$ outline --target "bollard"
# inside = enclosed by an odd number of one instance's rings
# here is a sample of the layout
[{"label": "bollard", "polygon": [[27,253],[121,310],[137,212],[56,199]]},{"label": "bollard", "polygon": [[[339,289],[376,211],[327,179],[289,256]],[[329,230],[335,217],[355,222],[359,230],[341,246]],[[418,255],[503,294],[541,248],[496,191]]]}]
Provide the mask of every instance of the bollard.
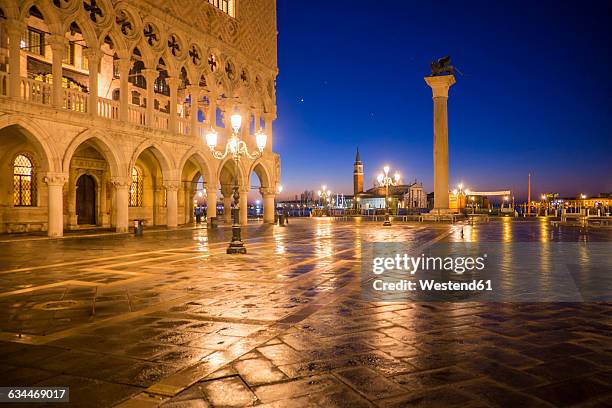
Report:
[{"label": "bollard", "polygon": [[210,217],[209,221],[207,225],[209,228],[213,229],[217,228],[218,224],[217,217]]},{"label": "bollard", "polygon": [[140,219],[138,219],[134,221],[134,235],[137,236],[142,236],[143,232],[144,224],[144,220]]}]

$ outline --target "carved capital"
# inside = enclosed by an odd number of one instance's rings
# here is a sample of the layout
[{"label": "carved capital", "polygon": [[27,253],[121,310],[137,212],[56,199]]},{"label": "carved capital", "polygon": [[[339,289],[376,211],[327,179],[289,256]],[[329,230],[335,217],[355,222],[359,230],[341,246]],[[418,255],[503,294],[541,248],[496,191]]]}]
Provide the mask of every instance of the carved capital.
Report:
[{"label": "carved capital", "polygon": [[180,186],[180,182],[178,181],[164,181],[163,184],[165,189],[169,192],[174,192],[178,191]]},{"label": "carved capital", "polygon": [[111,177],[111,182],[116,189],[127,189],[130,187],[131,181],[130,179],[123,177]]},{"label": "carved capital", "polygon": [[43,181],[49,186],[63,186],[68,180],[68,174],[64,173],[63,173],[47,172],[49,173],[45,173],[43,177]]},{"label": "carved capital", "polygon": [[261,187],[259,190],[263,197],[272,195],[273,197],[275,194],[275,190],[274,188],[266,187],[267,188]]},{"label": "carved capital", "polygon": [[67,38],[61,35],[53,34],[50,35],[45,37],[47,41],[52,49],[53,52],[57,52],[61,51],[63,53],[65,49],[66,45],[68,41]]},{"label": "carved capital", "polygon": [[432,92],[433,98],[437,98],[441,97],[444,98],[448,98],[448,92],[450,87],[455,83],[455,79],[454,75],[445,75],[441,76],[432,76],[424,78],[426,83],[432,88]]},{"label": "carved capital", "polygon": [[93,48],[85,48],[84,50],[83,48],[83,53],[89,60],[90,65],[98,64],[101,58],[101,53],[97,50]]},{"label": "carved capital", "polygon": [[159,75],[158,71],[154,69],[143,69],[141,72],[144,76],[147,82],[148,84],[149,82],[150,81],[155,81]]}]

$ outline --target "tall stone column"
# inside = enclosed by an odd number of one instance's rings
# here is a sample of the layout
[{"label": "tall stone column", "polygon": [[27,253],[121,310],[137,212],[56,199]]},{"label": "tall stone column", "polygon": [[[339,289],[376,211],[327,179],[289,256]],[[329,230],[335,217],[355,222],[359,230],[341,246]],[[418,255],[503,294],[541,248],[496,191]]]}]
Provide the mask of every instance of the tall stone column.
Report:
[{"label": "tall stone column", "polygon": [[48,237],[59,237],[63,236],[63,187],[68,179],[67,175],[63,173],[47,173],[43,179],[48,187]]},{"label": "tall stone column", "polygon": [[239,223],[242,225],[247,225],[248,221],[248,189],[244,189],[242,187],[240,191],[239,204]]},{"label": "tall stone column", "polygon": [[21,36],[25,28],[25,25],[15,20],[10,20],[7,24],[7,31],[9,38],[9,94],[13,99],[21,99],[20,86],[21,77],[20,56],[20,46]]},{"label": "tall stone column", "polygon": [[114,177],[112,180],[115,190],[115,222],[116,232],[128,232],[128,220],[129,190],[130,184],[128,178]]},{"label": "tall stone column", "polygon": [[448,165],[448,123],[447,104],[449,88],[455,83],[455,79],[453,75],[447,75],[445,76],[437,76],[425,77],[425,81],[432,89],[434,109],[434,205],[434,212],[439,213],[446,213],[450,212],[449,203]]},{"label": "tall stone column", "polygon": [[131,66],[131,60],[128,58],[122,58],[117,61],[119,72],[120,79],[119,110],[119,118],[121,121],[128,122],[129,120],[128,104],[129,102],[129,73]]},{"label": "tall stone column", "polygon": [[89,62],[89,84],[88,107],[88,113],[94,116],[98,116],[98,70],[100,62],[100,55],[95,49],[89,48],[85,51]]},{"label": "tall stone column", "polygon": [[62,84],[63,72],[63,56],[65,49],[67,39],[60,35],[51,35],[49,39],[49,43],[52,50],[52,73],[53,77],[52,94],[52,105],[57,108],[63,107],[64,99]]},{"label": "tall stone column", "polygon": [[168,130],[172,133],[178,133],[178,113],[177,109],[178,99],[178,86],[180,81],[179,78],[173,77],[168,77],[167,80],[170,92],[169,101],[169,121]]},{"label": "tall stone column", "polygon": [[264,223],[274,224],[275,218],[274,208],[275,196],[274,189],[270,188],[261,188],[260,191],[263,197]]},{"label": "tall stone column", "polygon": [[217,216],[216,213],[217,194],[217,190],[213,188],[209,188],[206,190],[207,198],[207,214],[206,214],[209,221],[210,221],[210,219]]},{"label": "tall stone column", "polygon": [[200,98],[200,90],[199,86],[195,85],[191,85],[187,88],[190,95],[191,106],[189,114],[190,116],[190,128],[189,135],[193,137],[198,136],[198,117]]},{"label": "tall stone column", "polygon": [[153,69],[146,69],[141,71],[145,77],[147,90],[146,88],[146,108],[145,119],[146,125],[150,127],[154,127],[154,98],[155,100],[154,91],[154,83],[158,76],[157,70]]},{"label": "tall stone column", "polygon": [[224,221],[227,223],[231,223],[232,221],[231,207],[232,199],[232,191],[226,192],[224,190],[223,195],[223,205],[224,209],[223,214]]},{"label": "tall stone column", "polygon": [[167,227],[173,228],[178,226],[178,197],[179,181],[167,181],[163,183],[166,190],[166,201],[167,217],[166,221]]}]

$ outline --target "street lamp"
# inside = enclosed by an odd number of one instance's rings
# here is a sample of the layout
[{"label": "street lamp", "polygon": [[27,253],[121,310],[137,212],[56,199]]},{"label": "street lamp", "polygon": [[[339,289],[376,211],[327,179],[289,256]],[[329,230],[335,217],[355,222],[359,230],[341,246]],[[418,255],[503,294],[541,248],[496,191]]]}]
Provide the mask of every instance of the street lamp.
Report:
[{"label": "street lamp", "polygon": [[316,191],[319,197],[320,204],[322,207],[326,207],[330,205],[332,191],[328,189],[326,185],[322,185],[320,190]]},{"label": "street lamp", "polygon": [[233,211],[232,238],[227,249],[227,254],[246,254],[246,248],[241,239],[241,230],[239,218],[239,200],[240,196],[238,184],[238,176],[239,162],[243,156],[253,159],[261,156],[266,145],[267,140],[267,136],[261,128],[255,134],[257,150],[251,153],[248,150],[247,143],[239,138],[238,134],[242,124],[242,116],[236,112],[230,117],[230,121],[232,129],[232,134],[225,146],[224,152],[216,150],[218,137],[216,132],[213,128],[206,136],[206,142],[214,158],[222,160],[229,156],[233,159],[235,166],[233,196],[235,204]]},{"label": "street lamp", "polygon": [[385,220],[382,226],[391,226],[390,214],[389,207],[389,187],[392,186],[398,185],[400,181],[400,173],[396,171],[393,178],[389,177],[390,166],[386,165],[383,168],[384,173],[380,173],[377,178],[379,185],[385,186],[385,205],[386,211]]}]

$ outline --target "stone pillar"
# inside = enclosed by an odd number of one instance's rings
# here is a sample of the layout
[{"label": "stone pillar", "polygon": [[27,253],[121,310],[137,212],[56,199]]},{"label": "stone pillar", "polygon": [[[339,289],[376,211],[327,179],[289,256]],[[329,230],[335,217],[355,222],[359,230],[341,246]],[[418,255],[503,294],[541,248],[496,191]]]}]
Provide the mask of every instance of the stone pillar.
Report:
[{"label": "stone pillar", "polygon": [[260,191],[263,197],[264,223],[274,224],[275,218],[275,198],[274,189],[270,188],[261,188]]},{"label": "stone pillar", "polygon": [[128,216],[129,194],[129,188],[130,184],[127,178],[116,177],[111,180],[115,188],[115,222],[116,232],[128,232]]},{"label": "stone pillar", "polygon": [[216,125],[216,116],[217,104],[216,95],[212,94],[208,95],[209,102],[208,111],[207,110],[207,115],[205,115],[204,122],[207,126],[207,127],[215,129]]},{"label": "stone pillar", "polygon": [[89,48],[85,50],[89,63],[89,84],[88,107],[88,113],[94,116],[98,116],[98,71],[101,57],[98,51],[94,49]]},{"label": "stone pillar", "polygon": [[231,206],[232,200],[232,192],[230,191],[228,192],[224,191],[223,194],[223,208],[224,206],[223,215],[224,220],[227,224],[232,222]]},{"label": "stone pillar", "polygon": [[241,188],[240,192],[239,203],[239,223],[242,225],[247,225],[248,221],[248,194],[249,190]]},{"label": "stone pillar", "polygon": [[449,205],[448,174],[448,125],[447,106],[448,92],[450,87],[455,83],[455,79],[453,75],[448,75],[444,76],[437,76],[425,77],[425,81],[432,89],[434,105],[434,208],[434,212],[439,213],[445,213],[450,212]]},{"label": "stone pillar", "polygon": [[190,116],[190,126],[189,135],[193,137],[197,137],[199,135],[198,130],[198,115],[200,99],[200,90],[199,86],[195,85],[191,85],[187,87],[190,95],[191,106],[189,114]]},{"label": "stone pillar", "polygon": [[47,173],[43,179],[48,187],[48,237],[59,237],[63,236],[63,187],[68,179],[67,175],[63,173]]},{"label": "stone pillar", "polygon": [[16,100],[21,98],[20,86],[21,78],[20,55],[20,46],[21,36],[25,28],[25,25],[15,20],[10,20],[7,26],[7,31],[9,38],[9,95]]},{"label": "stone pillar", "polygon": [[145,121],[146,125],[150,127],[154,127],[154,98],[155,100],[154,91],[154,83],[158,76],[157,70],[153,69],[146,69],[141,71],[145,77],[147,89],[146,96],[146,106]]},{"label": "stone pillar", "polygon": [[166,190],[167,225],[170,229],[178,226],[178,197],[179,181],[165,181],[164,186]]},{"label": "stone pillar", "polygon": [[217,196],[217,190],[212,188],[208,188],[206,193],[207,195],[207,214],[206,214],[209,221],[210,223],[210,219],[217,216],[216,212]]},{"label": "stone pillar", "polygon": [[131,61],[128,57],[124,59],[119,59],[117,62],[119,71],[120,81],[119,118],[121,121],[128,122],[129,120],[128,106],[129,102],[129,73],[131,66]]},{"label": "stone pillar", "polygon": [[168,130],[172,133],[178,133],[178,115],[177,111],[178,95],[178,86],[180,81],[179,78],[173,77],[168,77],[167,82],[170,90],[169,105],[169,121]]},{"label": "stone pillar", "polygon": [[52,105],[57,108],[63,107],[64,103],[64,99],[62,83],[63,73],[62,62],[67,40],[64,36],[58,35],[49,35],[49,44],[52,50],[52,73],[53,77],[52,94]]}]

